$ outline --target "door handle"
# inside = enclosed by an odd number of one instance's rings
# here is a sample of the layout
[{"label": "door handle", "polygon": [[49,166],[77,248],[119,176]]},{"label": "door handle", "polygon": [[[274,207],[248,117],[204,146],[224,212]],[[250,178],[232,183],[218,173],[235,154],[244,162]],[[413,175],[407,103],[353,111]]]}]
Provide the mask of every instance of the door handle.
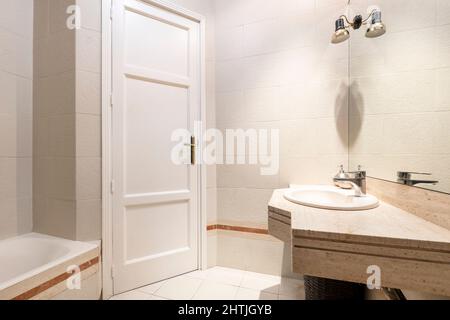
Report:
[{"label": "door handle", "polygon": [[196,163],[196,139],[193,135],[191,138],[191,143],[189,143],[185,144],[186,147],[190,147],[191,155],[191,165],[195,165]]}]

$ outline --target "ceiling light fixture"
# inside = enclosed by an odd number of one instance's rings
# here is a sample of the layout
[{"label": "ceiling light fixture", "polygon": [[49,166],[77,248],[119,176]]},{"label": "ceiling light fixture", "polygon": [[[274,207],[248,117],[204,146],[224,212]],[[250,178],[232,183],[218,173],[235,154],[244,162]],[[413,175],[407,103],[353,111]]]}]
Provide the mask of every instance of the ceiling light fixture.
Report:
[{"label": "ceiling light fixture", "polygon": [[381,9],[374,9],[365,20],[361,15],[356,15],[351,23],[346,15],[341,15],[337,21],[336,19],[335,26],[335,31],[332,35],[331,43],[337,44],[345,41],[350,38],[350,33],[348,29],[358,30],[364,25],[369,25],[369,26],[366,32],[366,38],[375,38],[384,35],[386,32],[386,27],[381,18]]}]

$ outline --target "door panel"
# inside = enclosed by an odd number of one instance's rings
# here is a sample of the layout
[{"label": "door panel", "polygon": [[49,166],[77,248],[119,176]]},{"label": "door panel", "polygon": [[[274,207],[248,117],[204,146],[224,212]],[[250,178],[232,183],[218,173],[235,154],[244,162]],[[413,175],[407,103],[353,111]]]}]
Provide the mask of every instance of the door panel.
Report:
[{"label": "door panel", "polygon": [[[162,255],[172,254],[177,251],[187,251],[191,246],[189,234],[189,205],[188,201],[184,201],[165,204],[159,204],[144,206],[132,206],[127,208],[125,214],[126,236],[126,263],[129,264],[136,260],[145,259],[154,259]],[[168,233],[175,236],[167,237]]]},{"label": "door panel", "polygon": [[171,147],[170,138],[173,131],[179,128],[189,128],[189,92],[187,88],[179,87],[127,78],[126,83],[126,105],[125,124],[126,140],[125,144],[126,178],[126,193],[131,194],[170,191],[170,190],[184,190],[189,189],[189,179],[190,167],[177,166],[171,162]]},{"label": "door panel", "polygon": [[[126,11],[126,17],[125,36],[127,40],[126,45],[126,63],[131,64],[136,64],[144,68],[155,69],[165,72],[188,76],[189,31],[181,26],[177,26],[168,21],[164,21],[160,20],[156,17],[146,16],[145,13],[138,13],[131,11]],[[151,52],[151,54],[143,55],[142,52]],[[141,32],[146,29],[145,33]]]},{"label": "door panel", "polygon": [[120,293],[198,269],[199,242],[198,167],[189,164],[178,166],[171,161],[171,151],[175,144],[170,139],[175,129],[187,129],[193,132],[195,121],[200,119],[200,30],[199,23],[145,2],[132,0],[116,0],[114,4],[113,33],[113,123],[112,133],[113,141],[113,178],[115,182],[115,190],[113,194],[113,236],[114,294]]}]

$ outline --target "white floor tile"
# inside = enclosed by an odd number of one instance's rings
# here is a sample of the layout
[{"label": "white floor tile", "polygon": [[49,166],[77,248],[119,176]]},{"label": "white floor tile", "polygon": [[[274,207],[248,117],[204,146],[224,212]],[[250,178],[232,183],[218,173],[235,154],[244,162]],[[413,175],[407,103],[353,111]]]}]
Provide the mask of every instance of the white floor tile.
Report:
[{"label": "white floor tile", "polygon": [[213,268],[208,270],[207,275],[207,280],[209,280],[224,284],[226,284],[236,286],[240,286],[241,283],[245,272],[240,270],[226,268],[220,267],[215,267]]},{"label": "white floor tile", "polygon": [[164,283],[161,288],[156,291],[154,295],[164,298],[172,300],[188,300],[192,299],[194,295],[197,291],[202,283],[201,279],[190,278],[185,276],[181,276],[176,278],[171,279]]},{"label": "white floor tile", "polygon": [[127,292],[113,297],[109,300],[150,300],[151,298],[151,296],[142,292],[138,291],[134,291]]},{"label": "white floor tile", "polygon": [[162,287],[163,284],[167,282],[166,281],[162,281],[148,286],[137,289],[137,291],[139,291],[148,294],[152,295],[153,294]]},{"label": "white floor tile", "polygon": [[292,279],[275,276],[220,267],[216,267],[205,271],[197,271],[165,281],[137,289],[111,298],[111,300],[189,300],[193,299],[198,300],[296,300],[305,300],[304,284],[303,280]]},{"label": "white floor tile", "polygon": [[241,287],[254,290],[267,292],[275,294],[278,294],[281,280],[281,277],[266,275],[251,273],[246,273],[243,278],[241,285]]},{"label": "white floor tile", "polygon": [[259,273],[248,271],[246,271],[244,275],[244,276],[254,278],[268,279],[271,280],[278,281],[280,282],[282,278],[281,276],[277,276],[268,274]]},{"label": "white floor tile", "polygon": [[169,300],[161,297],[160,297],[152,295],[149,296],[151,297],[147,300],[156,300],[154,301],[158,300],[162,301],[163,300]]},{"label": "white floor tile", "polygon": [[199,270],[189,273],[185,274],[184,276],[197,279],[206,280],[208,274],[208,270],[202,271],[203,270]]},{"label": "white floor tile", "polygon": [[239,288],[235,299],[238,300],[261,300],[265,301],[274,300],[278,300],[278,295],[272,293],[260,291],[249,289],[243,288]]},{"label": "white floor tile", "polygon": [[230,285],[219,283],[214,281],[206,280],[202,284],[197,292],[194,297],[194,300],[232,300],[235,298],[238,288],[238,287]]}]

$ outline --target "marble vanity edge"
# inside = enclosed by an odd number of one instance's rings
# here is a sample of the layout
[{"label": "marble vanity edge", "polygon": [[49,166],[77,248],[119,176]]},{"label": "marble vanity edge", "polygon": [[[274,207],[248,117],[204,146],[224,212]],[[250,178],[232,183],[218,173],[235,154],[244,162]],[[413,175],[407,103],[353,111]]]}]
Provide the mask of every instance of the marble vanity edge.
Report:
[{"label": "marble vanity edge", "polygon": [[443,296],[450,296],[450,242],[429,241],[417,239],[409,239],[382,237],[378,237],[371,235],[360,235],[309,230],[292,229],[292,215],[293,209],[287,209],[294,205],[289,203],[281,195],[284,190],[275,190],[268,207],[269,234],[290,245],[292,249],[292,267],[294,272],[312,276],[361,283],[365,284],[368,276],[366,272],[368,265],[379,266],[382,271],[383,286],[427,292]]},{"label": "marble vanity edge", "polygon": [[[268,206],[269,232],[270,234],[270,221],[271,219],[288,225],[291,230],[291,240],[295,241],[298,238],[304,238],[328,241],[349,242],[354,244],[369,245],[376,245],[387,249],[391,248],[404,249],[445,253],[450,253],[450,242],[431,241],[423,240],[401,238],[367,235],[359,235],[344,233],[340,233],[292,228],[291,219],[292,213],[286,209],[280,208],[280,205],[274,204],[273,196]],[[284,190],[274,190],[274,196],[278,192],[283,191]],[[284,199],[277,199],[277,201],[288,201]],[[276,234],[277,239],[281,237]]]}]

